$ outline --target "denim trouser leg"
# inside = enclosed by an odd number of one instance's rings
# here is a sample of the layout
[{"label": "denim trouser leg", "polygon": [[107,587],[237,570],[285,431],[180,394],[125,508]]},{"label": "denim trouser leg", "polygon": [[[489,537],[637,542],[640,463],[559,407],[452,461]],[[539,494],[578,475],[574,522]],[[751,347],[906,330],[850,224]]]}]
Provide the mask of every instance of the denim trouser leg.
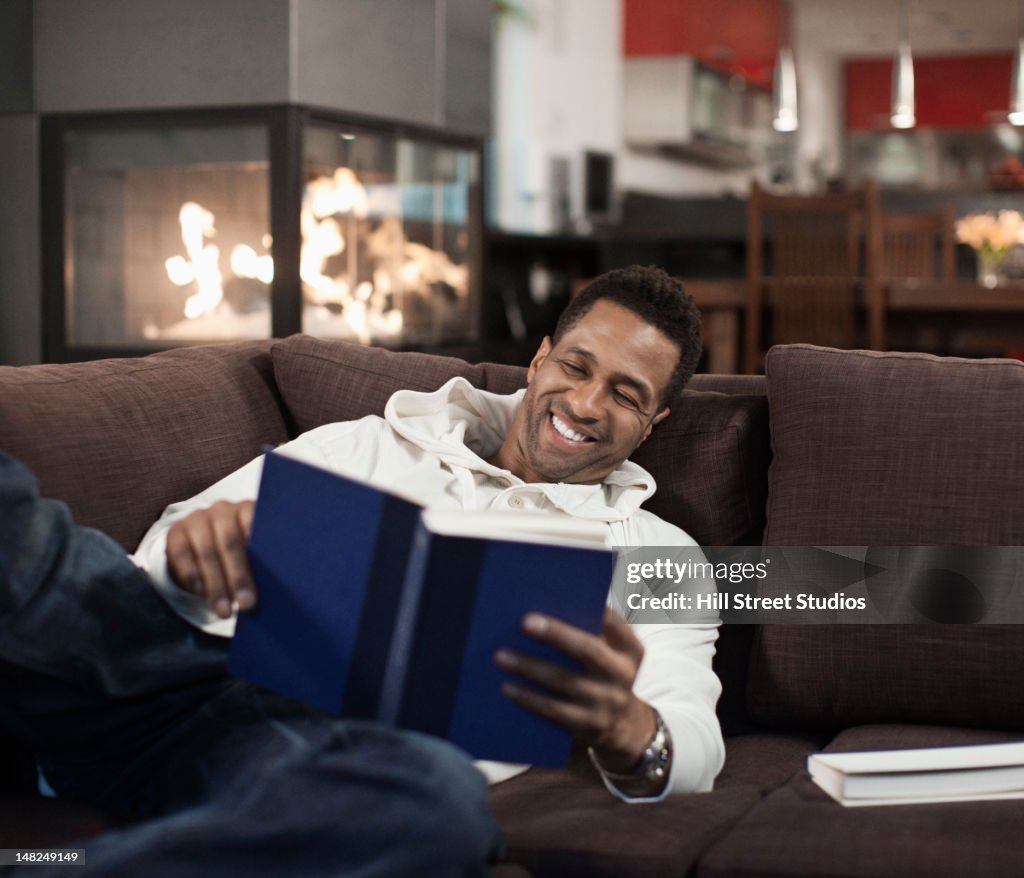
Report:
[{"label": "denim trouser leg", "polygon": [[[195,875],[410,876],[483,876],[498,844],[497,829],[485,805],[485,781],[460,754],[443,742],[423,736],[398,733],[363,723],[327,723],[312,721],[263,725],[248,748],[245,771],[227,783],[206,803],[105,836],[85,846],[85,865],[73,869],[84,878],[102,875],[191,876]],[[66,877],[68,867],[54,867],[49,873]]]},{"label": "denim trouser leg", "polygon": [[149,819],[86,843],[86,866],[75,866],[75,874],[235,874],[262,869],[266,874],[327,875],[479,875],[498,842],[498,832],[485,804],[485,783],[465,757],[446,743],[369,724],[338,721],[224,676],[225,644],[191,628],[171,611],[116,544],[94,531],[73,526],[63,505],[38,498],[34,479],[26,469],[0,453],[0,727],[35,746],[50,780],[61,795],[107,806],[128,817]]},{"label": "denim trouser leg", "polygon": [[26,468],[0,452],[0,729],[30,743],[45,763],[60,766],[76,777],[76,788],[60,792],[94,802],[102,796],[102,783],[112,781],[123,767],[132,764],[225,685],[226,642],[203,634],[176,616],[154,590],[145,574],[128,560],[122,548],[97,531],[74,526],[64,504],[39,498],[34,477]]}]

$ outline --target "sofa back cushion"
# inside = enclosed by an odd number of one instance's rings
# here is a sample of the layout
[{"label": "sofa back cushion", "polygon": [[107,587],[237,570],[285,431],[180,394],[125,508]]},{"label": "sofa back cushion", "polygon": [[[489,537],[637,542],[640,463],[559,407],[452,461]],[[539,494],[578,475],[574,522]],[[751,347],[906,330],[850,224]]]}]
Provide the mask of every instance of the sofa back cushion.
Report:
[{"label": "sofa back cushion", "polygon": [[[633,459],[652,471],[660,488],[648,505],[653,511],[680,526],[705,545],[726,545],[760,540],[763,520],[767,450],[767,399],[758,393],[734,395],[712,392],[686,391],[668,419],[658,426]],[[272,350],[276,380],[299,433],[329,422],[382,414],[389,395],[401,388],[432,391],[454,376],[462,376],[478,387],[497,393],[510,393],[525,385],[526,369],[518,366],[468,363],[462,360],[418,353],[398,353],[341,342],[320,340],[300,335],[276,343]]]},{"label": "sofa back cushion", "polygon": [[[1024,363],[1005,360],[965,360],[920,354],[847,351],[796,345],[772,349],[766,363],[773,451],[769,482],[767,545],[877,546],[1024,545],[1024,440]],[[858,723],[906,721],[1024,729],[1024,701],[1008,697],[1024,675],[1024,627],[987,625],[875,626],[768,626],[761,629],[754,645],[748,701],[752,718],[769,726],[835,728]]]},{"label": "sofa back cushion", "polygon": [[257,455],[265,443],[275,444],[288,439],[287,423],[274,386],[268,341],[185,348],[132,359],[117,359],[71,364],[0,368],[0,449],[28,463],[38,476],[42,494],[64,500],[79,523],[101,529],[131,551],[167,504],[193,495]]},{"label": "sofa back cushion", "polygon": [[654,474],[659,490],[644,506],[662,517],[681,526],[703,546],[759,545],[765,522],[766,475],[769,459],[767,399],[762,395],[729,394],[687,388],[672,407],[670,416],[652,431],[651,438],[634,453],[633,460]]},{"label": "sofa back cushion", "polygon": [[[295,335],[275,344],[271,351],[276,381],[298,434],[328,423],[358,419],[370,415],[382,415],[387,401],[396,390],[405,389],[428,392],[435,390],[454,377],[463,377],[478,387],[488,388],[488,366],[472,365],[462,359],[415,352],[399,353],[342,341],[325,340],[306,335]],[[515,367],[503,367],[511,373],[504,384],[513,390],[520,386],[523,370]]]}]

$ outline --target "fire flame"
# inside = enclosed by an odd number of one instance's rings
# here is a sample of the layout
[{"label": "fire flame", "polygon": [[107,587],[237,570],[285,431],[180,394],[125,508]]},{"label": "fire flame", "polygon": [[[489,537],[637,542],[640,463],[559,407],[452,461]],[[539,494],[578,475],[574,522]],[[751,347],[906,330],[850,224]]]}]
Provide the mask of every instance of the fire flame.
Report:
[{"label": "fire flame", "polygon": [[232,250],[230,261],[232,271],[237,277],[255,279],[268,285],[272,282],[274,274],[273,258],[270,254],[258,255],[249,245],[239,244]]},{"label": "fire flame", "polygon": [[322,218],[340,214],[351,214],[360,219],[365,219],[368,214],[368,200],[365,188],[358,180],[352,170],[346,167],[338,167],[332,177],[320,177],[310,182],[306,188],[306,200],[309,208],[315,217]]},{"label": "fire flame", "polygon": [[204,243],[206,238],[215,236],[214,215],[195,202],[185,202],[178,213],[182,239],[188,259],[179,255],[170,257],[164,264],[169,278],[176,286],[186,286],[194,282],[198,290],[185,303],[184,313],[187,318],[193,319],[214,310],[223,298],[222,277],[219,267],[219,249],[216,245]]},{"label": "fire flame", "polygon": [[[446,253],[407,240],[400,217],[384,217],[375,229],[365,234],[365,253],[373,261],[372,280],[358,281],[358,223],[369,216],[369,195],[352,170],[341,166],[330,176],[318,177],[307,184],[300,216],[302,239],[300,273],[308,315],[331,331],[340,319],[359,342],[370,343],[374,337],[394,337],[402,332],[401,296],[408,291],[427,291],[430,284],[445,282],[461,297],[468,292],[468,267],[453,264]],[[216,235],[214,214],[192,201],[183,203],[178,217],[187,258],[177,254],[164,262],[168,277],[176,286],[196,285],[196,292],[185,302],[185,317],[191,319],[210,313],[223,301],[223,279],[219,267],[219,248],[206,240]],[[230,254],[230,269],[235,276],[270,284],[274,276],[273,257],[268,253],[260,255],[247,244],[238,244]],[[345,253],[345,271],[335,276],[325,274],[329,259]]]}]

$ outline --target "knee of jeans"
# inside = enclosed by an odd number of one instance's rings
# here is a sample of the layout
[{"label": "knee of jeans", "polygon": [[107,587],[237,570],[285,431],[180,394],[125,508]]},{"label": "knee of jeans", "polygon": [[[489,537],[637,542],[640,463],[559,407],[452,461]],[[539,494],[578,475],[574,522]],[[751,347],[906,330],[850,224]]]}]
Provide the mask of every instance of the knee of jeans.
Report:
[{"label": "knee of jeans", "polygon": [[[429,843],[450,851],[465,850],[468,863],[476,860],[498,846],[500,834],[487,803],[487,782],[465,753],[447,742],[424,735],[408,733],[404,745],[430,800],[425,824],[420,827]],[[417,819],[423,820],[422,812]]]},{"label": "knee of jeans", "polygon": [[486,798],[487,786],[485,778],[474,766],[468,754],[447,741],[427,734],[385,727],[373,722],[346,721],[342,727],[347,744],[400,774],[415,784],[427,784],[439,791],[443,789],[456,793],[460,799],[474,798],[482,801]]},{"label": "knee of jeans", "polygon": [[495,818],[488,809],[485,797],[457,802],[449,801],[442,807],[437,809],[429,823],[423,827],[421,834],[421,861],[425,863],[435,862],[458,865],[460,875],[484,874],[483,867],[498,860],[503,848],[502,834]]},{"label": "knee of jeans", "polygon": [[475,768],[469,756],[463,751],[446,741],[417,733],[407,733],[403,749],[409,765],[414,766],[420,781],[428,784],[438,793],[442,793],[445,800],[462,803],[478,803],[483,807],[486,801],[487,783],[481,772]]}]

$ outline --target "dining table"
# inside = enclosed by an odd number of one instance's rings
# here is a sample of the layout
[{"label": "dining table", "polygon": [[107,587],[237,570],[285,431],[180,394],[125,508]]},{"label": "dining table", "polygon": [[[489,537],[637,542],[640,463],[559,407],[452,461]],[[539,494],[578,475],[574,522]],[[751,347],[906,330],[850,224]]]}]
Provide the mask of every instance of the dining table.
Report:
[{"label": "dining table", "polygon": [[[982,338],[986,345],[1006,350],[1024,350],[1024,280],[1014,280],[989,288],[971,278],[950,278],[889,280],[884,286],[886,316],[895,331],[909,323],[919,330],[935,329],[934,339],[941,333],[949,334],[951,327],[967,338]],[[701,311],[708,372],[733,375],[739,368],[741,318],[746,306],[746,279],[741,277],[697,278],[682,277],[683,284]]]},{"label": "dining table", "polygon": [[982,312],[1024,313],[1024,280],[1010,282],[992,287],[985,286],[973,280],[958,278],[944,279],[908,279],[889,282],[887,286],[886,308],[893,311],[920,311],[973,313]]}]

